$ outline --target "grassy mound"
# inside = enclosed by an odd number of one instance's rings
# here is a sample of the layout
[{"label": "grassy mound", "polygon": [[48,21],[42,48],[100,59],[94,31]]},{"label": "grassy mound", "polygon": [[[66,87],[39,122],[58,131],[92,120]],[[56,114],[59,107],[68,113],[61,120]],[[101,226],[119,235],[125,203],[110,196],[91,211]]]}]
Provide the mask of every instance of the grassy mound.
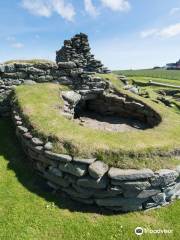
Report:
[{"label": "grassy mound", "polygon": [[98,131],[94,129],[84,127],[79,125],[73,121],[67,119],[60,114],[60,107],[62,107],[63,101],[59,96],[59,92],[68,88],[54,84],[39,84],[32,86],[20,86],[15,89],[15,98],[22,114],[27,123],[31,128],[35,135],[42,137],[44,139],[50,139],[53,141],[54,151],[61,153],[66,153],[78,156],[85,157],[95,156],[112,166],[117,166],[123,168],[137,168],[148,167],[154,169],[169,167],[170,168],[177,164],[178,160],[173,157],[159,157],[170,151],[180,148],[180,120],[179,115],[168,109],[161,104],[157,104],[148,99],[144,99],[140,97],[123,90],[117,78],[113,74],[107,75],[119,91],[123,92],[132,96],[144,102],[160,114],[162,118],[162,123],[155,128],[142,131],[124,132],[114,132]]},{"label": "grassy mound", "polygon": [[25,59],[23,60],[10,60],[3,63],[5,64],[9,64],[20,63],[29,64],[33,64],[46,63],[44,64],[48,63],[52,63],[50,64],[55,63],[54,61],[43,59],[31,59],[27,60],[29,59]]},{"label": "grassy mound", "polygon": [[[68,240],[102,240],[117,240],[121,239],[128,240],[133,240],[138,239],[133,230],[138,226],[150,229],[171,229],[174,231],[170,234],[158,234],[158,240],[171,239],[178,240],[179,236],[180,228],[178,219],[180,214],[180,200],[170,206],[148,212],[140,212],[121,215],[102,215],[101,212],[96,212],[94,208],[83,207],[82,204],[76,204],[68,198],[61,195],[53,194],[45,188],[40,179],[31,169],[22,151],[14,134],[12,122],[6,119],[0,119],[0,198],[0,239],[7,240],[43,240],[55,239]],[[148,233],[141,236],[141,239],[157,239],[157,235]]]}]

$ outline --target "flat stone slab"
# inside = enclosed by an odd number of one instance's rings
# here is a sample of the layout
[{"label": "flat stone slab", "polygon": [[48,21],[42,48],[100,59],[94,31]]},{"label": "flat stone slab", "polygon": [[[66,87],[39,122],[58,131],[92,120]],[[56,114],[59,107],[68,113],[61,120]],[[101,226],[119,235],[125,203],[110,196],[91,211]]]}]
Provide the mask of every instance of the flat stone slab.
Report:
[{"label": "flat stone slab", "polygon": [[47,150],[51,151],[53,148],[53,146],[51,142],[48,142],[44,145],[44,149]]},{"label": "flat stone slab", "polygon": [[76,68],[77,67],[75,63],[71,61],[67,62],[60,62],[58,63],[58,67],[61,69],[69,69]]},{"label": "flat stone slab", "polygon": [[45,155],[51,159],[54,160],[62,162],[68,162],[72,161],[72,157],[70,155],[60,154],[54,153],[50,151],[45,151]]},{"label": "flat stone slab", "polygon": [[84,177],[82,178],[77,180],[77,185],[81,186],[82,187],[92,188],[97,189],[105,189],[107,185],[107,178],[101,177],[103,178],[97,179],[97,180],[90,177]]},{"label": "flat stone slab", "polygon": [[114,185],[117,185],[122,187],[125,190],[131,190],[131,191],[135,190],[139,191],[144,190],[150,187],[151,186],[150,182],[146,181],[134,181],[122,182],[114,180],[113,180],[110,182]]},{"label": "flat stone slab", "polygon": [[164,190],[165,196],[166,194],[166,198],[168,201],[172,199],[170,198],[174,198],[174,196],[178,195],[178,192],[180,195],[180,182],[175,185],[168,187]]},{"label": "flat stone slab", "polygon": [[139,170],[131,169],[125,170],[127,169],[120,169],[111,167],[108,173],[108,174],[111,179],[123,181],[126,180],[134,180],[145,179],[153,177],[154,175],[153,171],[149,169],[143,169]]},{"label": "flat stone slab", "polygon": [[173,170],[166,169],[162,169],[160,170],[155,172],[155,176],[154,177],[151,181],[151,185],[155,187],[159,187],[158,186],[162,187],[167,186],[174,183],[176,179],[177,179],[179,175],[177,171]]},{"label": "flat stone slab", "polygon": [[28,131],[29,130],[25,127],[21,126],[17,126],[17,129],[22,133],[27,133]]},{"label": "flat stone slab", "polygon": [[94,162],[90,165],[88,169],[90,176],[96,179],[100,178],[101,177],[107,172],[109,168],[108,165],[101,161],[96,161]]},{"label": "flat stone slab", "polygon": [[43,145],[43,142],[38,138],[32,138],[31,140],[34,145],[38,146]]},{"label": "flat stone slab", "polygon": [[23,137],[27,139],[32,139],[33,137],[30,132],[27,132],[23,134]]},{"label": "flat stone slab", "polygon": [[83,158],[85,159],[79,158],[74,157],[73,160],[75,162],[77,162],[87,164],[91,164],[97,159],[95,158],[88,158],[90,159],[86,158],[88,159]]},{"label": "flat stone slab", "polygon": [[136,197],[136,198],[141,199],[145,199],[156,195],[160,193],[161,193],[161,191],[157,189],[153,189],[149,190],[144,190],[139,193]]},{"label": "flat stone slab", "polygon": [[33,85],[37,84],[35,81],[31,80],[24,80],[23,84],[26,85]]},{"label": "flat stone slab", "polygon": [[72,104],[75,104],[80,101],[81,97],[82,96],[78,93],[74,91],[63,91],[62,94],[62,96],[64,99]]},{"label": "flat stone slab", "polygon": [[59,169],[64,172],[69,173],[78,177],[81,177],[85,175],[87,171],[87,165],[78,163],[67,162],[69,163],[60,163],[59,165]]}]

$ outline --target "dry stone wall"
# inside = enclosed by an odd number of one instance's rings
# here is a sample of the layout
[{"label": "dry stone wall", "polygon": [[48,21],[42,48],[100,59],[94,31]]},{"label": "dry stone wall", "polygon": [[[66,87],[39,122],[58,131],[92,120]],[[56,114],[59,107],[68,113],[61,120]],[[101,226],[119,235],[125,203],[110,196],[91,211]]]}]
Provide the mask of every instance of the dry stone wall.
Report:
[{"label": "dry stone wall", "polygon": [[101,61],[95,59],[93,54],[91,54],[91,49],[89,43],[87,34],[81,33],[80,34],[76,34],[74,37],[69,40],[64,40],[64,45],[60,50],[56,52],[56,61],[57,63],[62,62],[66,62],[71,61],[75,63],[79,68],[83,68],[84,71],[96,72],[101,73],[108,73],[111,71],[104,67]]},{"label": "dry stone wall", "polygon": [[143,169],[139,170],[131,169],[121,169],[110,167],[105,163],[94,158],[88,159],[83,159],[76,156],[65,155],[52,152],[52,143],[43,141],[35,136],[33,136],[31,131],[25,124],[16,107],[15,106],[12,114],[13,120],[16,127],[16,134],[20,141],[25,152],[32,162],[34,167],[52,189],[56,191],[62,191],[68,195],[72,199],[85,204],[92,204],[115,211],[122,212],[127,212],[141,210],[145,210],[166,205],[176,198],[180,198],[180,166],[174,170],[164,169],[154,172],[150,169]]},{"label": "dry stone wall", "polygon": [[99,77],[94,75],[95,72],[104,73],[110,72],[107,68],[103,67],[102,63],[94,59],[93,55],[90,53],[90,49],[87,35],[81,33],[76,35],[71,40],[63,42],[65,43],[61,50],[57,52],[57,58],[56,56],[57,63],[44,62],[34,63],[35,64],[24,63],[0,64],[0,116],[4,116],[9,115],[10,111],[10,103],[9,98],[13,88],[15,86],[23,84],[33,84],[47,82],[53,82],[62,84],[71,85],[72,88],[81,90],[82,94],[86,94],[88,91],[95,92],[101,92],[105,90],[109,85]]},{"label": "dry stone wall", "polygon": [[10,111],[10,103],[9,99],[13,88],[16,86],[23,84],[30,85],[38,83],[50,82],[63,84],[72,86],[72,88],[81,90],[81,94],[89,92],[101,92],[105,90],[109,85],[99,77],[85,72],[80,68],[73,62],[61,62],[57,64],[45,63],[30,64],[22,63],[0,64],[0,116],[4,116],[9,115]]},{"label": "dry stone wall", "polygon": [[[116,211],[126,212],[147,209],[161,206],[167,204],[180,195],[180,180],[179,182],[180,166],[175,170],[164,169],[154,172],[149,169],[136,170],[134,169],[125,170],[111,167],[95,158],[87,159],[82,159],[77,156],[64,155],[52,152],[52,143],[33,136],[32,131],[26,125],[18,109],[15,104],[11,110],[12,101],[10,97],[14,87],[18,85],[25,84],[31,85],[36,83],[51,82],[70,85],[73,90],[68,96],[67,92],[64,96],[69,105],[75,107],[77,103],[80,99],[87,100],[93,100],[95,96],[101,96],[98,100],[99,111],[104,111],[100,108],[105,93],[111,93],[105,99],[107,109],[116,105],[114,101],[122,101],[123,106],[127,104],[129,112],[133,106],[132,112],[136,108],[136,112],[144,110],[145,106],[140,103],[136,103],[131,99],[127,99],[123,100],[123,96],[116,96],[112,100],[112,94],[109,83],[94,75],[92,71],[99,72],[107,72],[100,62],[96,61],[90,53],[87,37],[86,35],[81,34],[68,41],[65,42],[65,46],[57,53],[57,64],[53,63],[38,63],[30,64],[22,63],[0,64],[0,116],[5,116],[11,113],[16,129],[16,134],[20,141],[25,152],[32,162],[34,167],[52,189],[63,191],[75,200],[87,204],[95,204],[100,207],[104,207]],[[155,113],[149,109],[144,114],[148,113],[151,120],[155,117]],[[94,103],[91,101],[91,108],[94,108]],[[109,102],[106,102],[109,97]]]}]

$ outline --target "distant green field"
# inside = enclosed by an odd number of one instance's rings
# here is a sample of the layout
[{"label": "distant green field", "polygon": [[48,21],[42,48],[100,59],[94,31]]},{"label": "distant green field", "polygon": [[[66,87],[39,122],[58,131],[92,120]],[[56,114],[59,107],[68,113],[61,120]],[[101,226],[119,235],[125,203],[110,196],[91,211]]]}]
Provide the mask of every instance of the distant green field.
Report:
[{"label": "distant green field", "polygon": [[148,77],[166,79],[180,80],[180,71],[178,70],[174,70],[156,69],[157,70],[149,69],[145,69],[143,70],[124,70],[114,71],[114,73],[118,74],[122,74],[128,77],[136,77],[134,76],[141,77]]}]

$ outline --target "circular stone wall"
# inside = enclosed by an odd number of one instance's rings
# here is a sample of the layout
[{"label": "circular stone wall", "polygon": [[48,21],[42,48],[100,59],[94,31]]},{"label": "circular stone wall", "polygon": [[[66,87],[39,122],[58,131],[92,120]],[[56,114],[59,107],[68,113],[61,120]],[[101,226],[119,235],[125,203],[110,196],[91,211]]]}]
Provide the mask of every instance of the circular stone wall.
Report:
[{"label": "circular stone wall", "polygon": [[80,119],[80,123],[84,122],[84,125],[87,126],[86,121],[90,123],[89,126],[101,129],[102,124],[98,124],[98,122],[104,122],[104,126],[107,121],[112,128],[118,130],[118,128],[113,128],[113,124],[120,127],[124,122],[126,125],[130,125],[135,128],[144,129],[152,128],[158,125],[161,121],[160,115],[151,108],[142,102],[136,100],[129,97],[125,95],[104,92],[100,93],[94,93],[90,91],[86,92],[83,92],[84,94],[73,91],[67,91],[63,92],[62,96],[64,100],[64,112],[72,115],[71,118]]},{"label": "circular stone wall", "polygon": [[74,200],[87,204],[94,204],[100,207],[104,207],[116,211],[125,212],[148,209],[165,205],[180,196],[180,183],[179,179],[180,171],[180,166],[175,170],[164,169],[154,172],[150,169],[143,169],[139,170],[131,169],[121,169],[110,167],[106,164],[94,158],[88,159],[81,159],[74,156],[59,154],[52,152],[52,144],[49,142],[43,142],[41,139],[34,137],[27,127],[26,127],[22,117],[20,115],[17,110],[13,110],[12,116],[16,127],[16,133],[22,144],[24,150],[27,155],[32,161],[34,167],[38,172],[53,189],[62,191],[69,195]]}]

